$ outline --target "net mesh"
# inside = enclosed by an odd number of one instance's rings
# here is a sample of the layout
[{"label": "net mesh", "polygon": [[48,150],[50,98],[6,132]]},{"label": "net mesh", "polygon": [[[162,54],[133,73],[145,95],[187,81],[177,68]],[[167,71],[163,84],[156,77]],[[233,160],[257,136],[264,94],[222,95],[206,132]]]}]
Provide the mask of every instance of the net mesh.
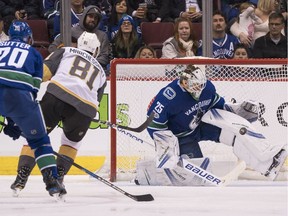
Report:
[{"label": "net mesh", "polygon": [[[205,70],[207,78],[211,80],[216,87],[218,94],[224,97],[226,101],[234,100],[241,101],[248,99],[259,101],[261,109],[259,119],[256,124],[262,130],[260,130],[266,137],[274,142],[284,142],[287,137],[287,119],[283,119],[283,113],[287,115],[285,108],[287,104],[287,64],[267,64],[267,61],[258,63],[252,62],[249,65],[232,62],[210,63],[208,61],[197,63],[197,59],[195,65]],[[148,105],[161,88],[165,87],[168,83],[177,78],[178,73],[187,67],[190,61],[177,63],[177,60],[168,63],[158,60],[159,62],[147,63],[139,61],[132,64],[121,63],[121,61],[115,63],[115,67],[112,71],[116,77],[116,84],[115,88],[116,92],[116,107],[111,107],[111,112],[116,112],[117,124],[132,127],[137,127],[145,121]],[[130,180],[134,178],[135,174],[136,162],[141,159],[148,160],[155,158],[155,151],[153,141],[148,134],[146,130],[140,133],[135,133],[128,131],[118,129],[116,136],[116,147],[117,155],[116,162],[117,180]],[[233,161],[237,160],[230,147],[222,144],[206,141],[200,143],[204,156],[209,156],[211,160],[224,161]],[[277,102],[272,102],[271,96],[280,94],[285,95]],[[276,128],[278,129],[271,134],[271,128]],[[286,100],[286,104],[281,102]]]}]

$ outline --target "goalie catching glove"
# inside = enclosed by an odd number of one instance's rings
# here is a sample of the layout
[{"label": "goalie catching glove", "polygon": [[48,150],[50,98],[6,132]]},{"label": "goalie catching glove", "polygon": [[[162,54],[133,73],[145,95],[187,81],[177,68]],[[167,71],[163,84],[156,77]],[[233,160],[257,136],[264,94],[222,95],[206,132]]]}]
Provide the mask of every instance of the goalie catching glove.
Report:
[{"label": "goalie catching glove", "polygon": [[241,103],[225,103],[224,108],[226,110],[234,113],[244,118],[250,122],[250,123],[255,122],[258,118],[258,114],[259,106],[258,102],[250,100],[246,100],[248,101],[244,101]]},{"label": "goalie catching glove", "polygon": [[4,128],[4,134],[8,135],[10,137],[14,139],[12,140],[15,140],[19,138],[22,132],[19,127],[15,124],[13,120],[8,117],[6,118],[7,120],[7,124]]}]

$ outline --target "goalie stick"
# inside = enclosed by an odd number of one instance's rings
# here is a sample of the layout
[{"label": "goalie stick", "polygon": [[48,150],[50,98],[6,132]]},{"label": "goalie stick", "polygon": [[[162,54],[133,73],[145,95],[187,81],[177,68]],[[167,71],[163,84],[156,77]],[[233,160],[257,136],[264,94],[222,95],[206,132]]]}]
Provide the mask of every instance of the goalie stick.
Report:
[{"label": "goalie stick", "polygon": [[180,160],[183,166],[184,170],[185,170],[204,180],[210,184],[216,186],[222,186],[220,187],[226,186],[232,182],[237,177],[246,169],[246,164],[245,162],[240,160],[234,168],[228,173],[224,176],[220,177],[200,167],[181,157],[180,156]]},{"label": "goalie stick", "polygon": [[54,151],[53,150],[53,154],[71,164],[79,169],[83,171],[94,178],[114,189],[119,192],[136,201],[153,201],[154,199],[152,195],[151,194],[137,195],[133,195],[123,190],[105,179],[90,171],[76,163],[69,160],[64,156]]},{"label": "goalie stick", "polygon": [[136,128],[132,128],[127,126],[124,126],[117,124],[112,123],[108,121],[96,120],[92,120],[101,124],[104,124],[114,129],[120,128],[123,129],[130,131],[136,132],[139,133],[146,129],[148,126],[152,121],[154,117],[154,112],[152,112],[148,118],[147,118],[145,122],[140,125],[140,126]]}]

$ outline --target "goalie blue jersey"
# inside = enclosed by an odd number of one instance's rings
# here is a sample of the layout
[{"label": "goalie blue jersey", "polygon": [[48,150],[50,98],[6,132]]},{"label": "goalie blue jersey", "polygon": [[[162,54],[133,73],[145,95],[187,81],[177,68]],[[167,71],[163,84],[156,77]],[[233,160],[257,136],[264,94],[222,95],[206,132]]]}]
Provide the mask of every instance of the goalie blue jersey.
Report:
[{"label": "goalie blue jersey", "polygon": [[173,81],[165,87],[157,94],[148,110],[147,116],[153,111],[155,112],[155,116],[153,122],[149,125],[147,129],[151,137],[155,131],[164,130],[171,130],[173,134],[177,137],[185,137],[193,134],[197,132],[197,126],[199,125],[201,118],[209,109],[216,108],[223,109],[224,104],[225,100],[217,94],[214,85],[208,80],[205,87],[202,92],[200,96],[199,100],[195,100],[190,93],[185,90],[180,84],[180,80],[178,79]]},{"label": "goalie blue jersey", "polygon": [[41,54],[34,48],[28,44],[19,41],[9,40],[11,41],[0,42],[0,84],[12,87],[37,93],[39,89],[42,80],[43,72],[43,60]]}]

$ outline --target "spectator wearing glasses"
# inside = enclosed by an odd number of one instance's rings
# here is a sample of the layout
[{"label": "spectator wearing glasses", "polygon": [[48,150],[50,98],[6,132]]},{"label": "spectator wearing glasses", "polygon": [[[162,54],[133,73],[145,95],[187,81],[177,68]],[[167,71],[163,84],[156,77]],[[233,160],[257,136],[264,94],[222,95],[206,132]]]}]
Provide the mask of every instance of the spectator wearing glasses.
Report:
[{"label": "spectator wearing glasses", "polygon": [[138,49],[140,48],[141,44],[141,39],[139,39],[137,34],[136,27],[135,23],[132,17],[128,15],[122,17],[122,18],[119,22],[119,29],[117,33],[111,43],[112,49],[112,58],[134,58],[135,55]]},{"label": "spectator wearing glasses", "polygon": [[284,36],[281,32],[283,29],[285,25],[285,21],[284,17],[281,13],[275,12],[276,13],[272,13],[269,17],[269,32],[265,35],[257,39],[256,40],[253,49],[253,57],[256,58],[287,58],[287,36]]}]

